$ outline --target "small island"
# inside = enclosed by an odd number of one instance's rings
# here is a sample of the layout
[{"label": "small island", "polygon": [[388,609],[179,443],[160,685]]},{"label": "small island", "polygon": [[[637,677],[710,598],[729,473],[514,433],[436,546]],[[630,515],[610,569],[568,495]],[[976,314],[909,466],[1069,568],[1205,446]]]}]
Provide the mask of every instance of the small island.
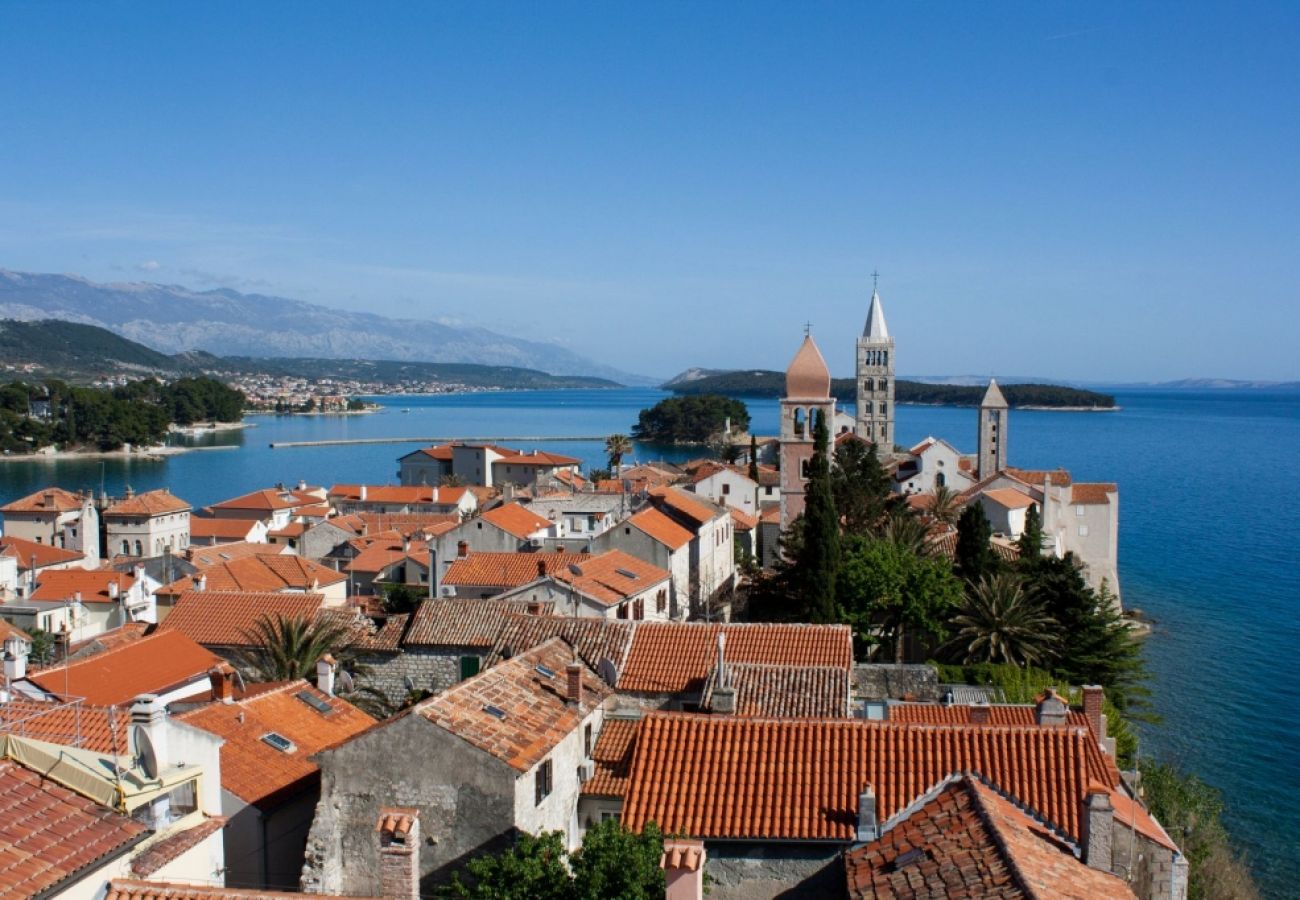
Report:
[{"label": "small island", "polygon": [[[785,389],[785,374],[768,370],[744,370],[709,374],[686,381],[671,381],[663,386],[677,395],[719,394],[736,397],[779,398]],[[1059,385],[1041,384],[1008,384],[1000,387],[1011,408],[1070,410],[1112,410],[1116,408],[1114,395]],[[900,379],[895,382],[895,402],[900,404],[937,405],[968,407],[977,407],[985,389],[981,386],[934,384]],[[856,387],[854,379],[832,379],[831,393],[838,401],[852,403],[856,401]]]},{"label": "small island", "polygon": [[715,394],[693,394],[689,396],[667,398],[640,412],[638,421],[633,430],[633,437],[638,441],[669,444],[703,444],[712,438],[729,430],[734,433],[748,431],[750,417],[745,403],[734,398]]}]

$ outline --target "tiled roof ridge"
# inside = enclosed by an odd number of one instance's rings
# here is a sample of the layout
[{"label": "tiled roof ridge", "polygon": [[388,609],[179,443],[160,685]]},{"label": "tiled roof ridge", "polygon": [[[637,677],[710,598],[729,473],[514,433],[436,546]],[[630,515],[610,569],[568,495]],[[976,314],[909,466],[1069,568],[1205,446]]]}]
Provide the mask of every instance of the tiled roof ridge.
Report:
[{"label": "tiled roof ridge", "polygon": [[225,816],[205,816],[204,821],[199,824],[164,838],[150,845],[131,862],[131,870],[134,875],[144,878],[153,874],[224,827],[228,820]]},{"label": "tiled roof ridge", "polygon": [[1050,895],[1042,894],[1034,888],[1032,880],[1024,870],[1018,855],[1011,846],[998,822],[994,821],[994,812],[988,805],[986,798],[973,785],[978,784],[990,790],[1031,820],[1041,824],[1072,848],[1076,845],[1058,827],[978,773],[969,773],[966,785],[974,809],[990,838],[996,845],[1004,862],[1017,885],[1030,900],[1052,900]]},{"label": "tiled roof ridge", "polygon": [[109,646],[95,653],[80,659],[61,661],[39,668],[33,668],[28,671],[33,676],[44,674],[53,671],[61,671],[66,668],[70,669],[79,665],[92,662],[100,662],[114,655],[127,650],[133,650],[146,642],[172,632],[155,631],[151,634],[145,635],[134,641],[124,642],[113,646]]}]

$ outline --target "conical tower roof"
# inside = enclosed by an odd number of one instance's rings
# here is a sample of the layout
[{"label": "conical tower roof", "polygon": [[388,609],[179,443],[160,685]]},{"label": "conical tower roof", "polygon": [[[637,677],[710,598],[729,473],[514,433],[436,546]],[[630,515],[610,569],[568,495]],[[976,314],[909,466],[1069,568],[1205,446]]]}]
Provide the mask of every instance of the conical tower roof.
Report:
[{"label": "conical tower roof", "polygon": [[806,335],[804,341],[787,369],[786,378],[786,397],[808,399],[821,399],[830,397],[831,376],[823,357],[810,335]]},{"label": "conical tower roof", "polygon": [[987,390],[980,404],[981,408],[1008,408],[1008,404],[995,379],[990,379]]},{"label": "conical tower roof", "polygon": [[888,339],[889,335],[878,291],[873,290],[870,306],[863,334],[866,338],[883,340]]}]

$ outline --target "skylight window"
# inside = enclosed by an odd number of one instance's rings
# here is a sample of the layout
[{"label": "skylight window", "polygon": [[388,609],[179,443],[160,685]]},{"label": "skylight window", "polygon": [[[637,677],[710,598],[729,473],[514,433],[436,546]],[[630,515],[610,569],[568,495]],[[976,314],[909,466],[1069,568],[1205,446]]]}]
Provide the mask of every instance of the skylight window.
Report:
[{"label": "skylight window", "polygon": [[503,721],[507,716],[506,712],[498,707],[491,705],[483,705],[483,711]]},{"label": "skylight window", "polygon": [[543,665],[535,665],[535,671],[544,677],[552,680],[556,675],[555,671]]},{"label": "skylight window", "polygon": [[274,732],[269,732],[261,737],[261,740],[278,750],[286,754],[295,752],[296,746],[293,742],[281,734]]},{"label": "skylight window", "polygon": [[626,569],[621,568],[617,568],[616,573],[631,580],[637,580],[638,576],[637,574]]},{"label": "skylight window", "polygon": [[333,711],[332,707],[326,702],[316,695],[308,691],[304,690],[299,692],[295,695],[297,699],[304,703],[323,715],[328,715]]}]

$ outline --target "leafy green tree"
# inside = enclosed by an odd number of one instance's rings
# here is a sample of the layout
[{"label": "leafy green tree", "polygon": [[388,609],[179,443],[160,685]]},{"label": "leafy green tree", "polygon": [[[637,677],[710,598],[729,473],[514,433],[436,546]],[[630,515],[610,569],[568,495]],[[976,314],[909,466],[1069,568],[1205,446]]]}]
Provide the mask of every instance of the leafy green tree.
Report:
[{"label": "leafy green tree", "polygon": [[702,443],[708,441],[710,437],[724,431],[728,418],[733,429],[748,430],[750,422],[748,410],[743,402],[730,397],[714,394],[665,398],[650,408],[641,410],[632,435],[635,440],[664,443]]},{"label": "leafy green tree", "polygon": [[890,479],[879,459],[875,445],[858,440],[846,440],[836,448],[832,479],[833,492],[836,506],[843,517],[846,532],[860,534],[870,532],[881,524],[891,497]]},{"label": "leafy green tree", "polygon": [[260,617],[245,634],[253,648],[244,655],[244,661],[268,681],[284,681],[315,677],[316,664],[323,655],[330,654],[340,658],[350,642],[351,632],[345,625],[335,622],[310,621],[299,617],[287,617],[281,614]]},{"label": "leafy green tree", "polygon": [[859,646],[876,644],[877,636],[892,645],[896,662],[903,662],[905,636],[910,635],[919,642],[928,639],[941,640],[945,637],[949,618],[962,599],[962,586],[945,559],[918,555],[904,546],[885,540],[857,535],[846,536],[843,557],[839,568],[836,592],[840,605],[842,619],[853,626]]},{"label": "leafy green tree", "polygon": [[387,584],[382,587],[383,597],[383,605],[385,612],[392,614],[404,614],[414,612],[427,596],[427,592],[416,586],[404,584]]},{"label": "leafy green tree", "polygon": [[1044,534],[1037,504],[1033,504],[1028,507],[1022,532],[1017,544],[1021,557],[1036,557],[1041,555],[1044,542]]},{"label": "leafy green tree", "polygon": [[1055,624],[1039,603],[1025,591],[1018,576],[1008,573],[984,576],[970,591],[960,611],[949,623],[957,632],[948,646],[965,662],[999,662],[1017,665],[1041,665],[1050,661],[1056,641]]},{"label": "leafy green tree", "polygon": [[526,833],[520,834],[514,845],[500,854],[474,857],[464,867],[464,873],[469,876],[469,884],[464,883],[461,872],[453,873],[451,884],[441,892],[443,896],[476,900],[569,900],[574,896],[572,881],[566,863],[569,855],[565,851],[562,833],[557,831],[535,836]]},{"label": "leafy green tree", "polygon": [[612,472],[618,472],[624,456],[632,452],[633,446],[631,439],[625,434],[617,433],[609,436],[605,442],[605,451],[607,455],[609,467]]},{"label": "leafy green tree", "polygon": [[991,525],[981,506],[977,501],[968,504],[962,512],[957,527],[956,564],[963,577],[972,583],[976,583],[985,576],[995,573],[999,567],[999,562],[990,545],[992,533]]},{"label": "leafy green tree", "polygon": [[35,665],[47,665],[53,662],[58,638],[53,634],[42,629],[36,628],[28,632],[31,642],[30,658]]},{"label": "leafy green tree", "polygon": [[607,480],[612,477],[612,473],[609,469],[595,468],[588,471],[587,476],[589,481],[595,482]]},{"label": "leafy green tree", "polygon": [[602,900],[616,897],[625,900],[647,900],[664,897],[665,875],[660,863],[663,852],[663,837],[655,823],[648,823],[640,834],[628,831],[616,820],[610,819],[593,826],[585,834],[581,848],[572,858],[574,896],[583,900]]},{"label": "leafy green tree", "polygon": [[839,561],[839,520],[832,493],[828,457],[829,435],[823,412],[818,409],[813,418],[813,452],[808,464],[808,478],[805,495],[801,551],[795,562],[807,620],[816,623],[829,623],[838,620],[835,602],[836,572]]}]

